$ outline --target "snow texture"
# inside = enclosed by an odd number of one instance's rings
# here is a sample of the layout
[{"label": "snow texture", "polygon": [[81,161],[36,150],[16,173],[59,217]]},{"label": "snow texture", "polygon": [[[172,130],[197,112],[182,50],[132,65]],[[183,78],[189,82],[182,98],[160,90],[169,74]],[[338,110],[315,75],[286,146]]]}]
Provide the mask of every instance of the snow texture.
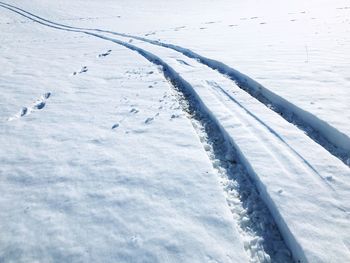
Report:
[{"label": "snow texture", "polygon": [[283,3],[276,0],[261,1],[175,1],[171,2],[131,0],[76,1],[16,0],[9,2],[0,1],[0,119],[0,192],[0,262],[330,262],[350,262],[350,173],[349,80],[348,76],[350,8],[346,0],[298,1]]}]

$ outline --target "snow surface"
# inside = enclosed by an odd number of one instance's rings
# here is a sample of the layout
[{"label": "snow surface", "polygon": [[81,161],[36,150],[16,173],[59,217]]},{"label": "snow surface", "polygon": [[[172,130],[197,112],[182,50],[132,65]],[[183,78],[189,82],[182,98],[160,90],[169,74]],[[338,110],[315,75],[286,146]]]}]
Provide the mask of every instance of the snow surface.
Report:
[{"label": "snow surface", "polygon": [[[233,225],[230,213],[217,180],[191,125],[178,108],[167,83],[158,72],[157,68],[135,54],[119,47],[92,39],[66,38],[60,33],[38,26],[30,27],[40,33],[40,42],[27,43],[37,34],[24,29],[21,35],[27,41],[25,49],[9,46],[6,51],[7,59],[16,65],[10,74],[2,74],[1,85],[2,95],[2,119],[34,101],[47,91],[52,93],[42,110],[34,110],[20,119],[2,123],[1,136],[1,193],[1,261],[31,261],[40,259],[45,261],[160,262],[200,262],[204,259],[214,258],[223,262],[244,261],[243,246]],[[97,60],[96,55],[107,49],[114,49],[109,57]],[[90,71],[74,76],[70,74],[86,64]],[[172,114],[178,114],[177,118],[171,119]],[[30,67],[26,59],[36,67]],[[110,129],[116,124],[120,125],[114,129]],[[64,39],[63,45],[59,38]]]},{"label": "snow surface", "polygon": [[[172,2],[131,0],[75,1],[17,1],[0,2],[0,128],[0,188],[0,262],[293,262],[350,262],[350,181],[348,144],[350,140],[349,77],[350,4],[346,0],[294,1],[288,4],[277,1],[176,1]],[[264,85],[254,91],[253,79]],[[232,79],[227,68],[236,74]]]}]

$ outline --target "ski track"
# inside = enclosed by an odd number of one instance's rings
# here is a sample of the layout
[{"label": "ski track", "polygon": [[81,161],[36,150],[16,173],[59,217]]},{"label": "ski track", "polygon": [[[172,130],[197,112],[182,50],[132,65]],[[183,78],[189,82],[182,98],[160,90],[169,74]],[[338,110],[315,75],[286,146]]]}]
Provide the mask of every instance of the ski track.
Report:
[{"label": "ski track", "polygon": [[[50,26],[59,29],[66,29],[72,31],[78,30],[87,31],[93,31],[103,33],[107,33],[129,38],[135,39],[174,50],[207,66],[212,69],[217,71],[231,79],[242,89],[269,108],[277,113],[287,121],[294,124],[313,140],[339,159],[349,167],[350,153],[350,138],[340,131],[311,113],[304,110],[266,88],[248,76],[238,71],[219,61],[208,58],[196,53],[189,49],[177,45],[164,43],[159,41],[123,33],[115,32],[107,30],[95,29],[70,26],[50,21],[20,8],[0,1],[1,6],[15,12],[34,21],[42,24],[38,19],[51,24]],[[21,11],[36,18],[34,19],[25,15]]]},{"label": "ski track", "polygon": [[[238,222],[238,227],[242,236],[245,241],[244,247],[247,251],[251,259],[251,262],[292,262],[291,254],[283,240],[283,239],[273,218],[268,209],[261,199],[258,191],[249,176],[236,152],[235,147],[228,141],[227,137],[222,131],[219,124],[212,118],[209,110],[207,109],[190,84],[185,80],[171,67],[160,58],[145,50],[125,42],[75,28],[71,27],[69,29],[51,25],[53,23],[47,20],[39,18],[46,22],[38,21],[30,16],[38,17],[22,10],[22,12],[15,10],[16,8],[0,2],[0,6],[17,13],[40,24],[57,29],[71,32],[82,33],[116,43],[138,53],[155,65],[160,66],[165,77],[171,85],[183,109],[187,114],[203,145],[214,167],[221,179],[221,183],[224,188],[228,204],[234,217]],[[119,124],[114,124],[112,129],[117,128]],[[29,14],[29,16],[22,13],[23,12]]]},{"label": "ski track", "polygon": [[167,44],[156,40],[152,40],[136,36],[97,29],[88,29],[112,34],[128,38],[132,38],[155,45],[174,50],[205,65],[227,77],[233,81],[243,90],[270,109],[277,113],[287,121],[293,124],[300,129],[313,140],[324,148],[333,155],[339,159],[345,164],[349,166],[350,154],[350,138],[326,122],[320,119],[311,113],[304,110],[269,90],[251,78],[219,61],[204,57],[186,48],[171,44]]},{"label": "ski track", "polygon": [[[221,180],[220,181],[225,193],[226,199],[233,215],[238,221],[239,230],[243,237],[245,249],[247,250],[252,262],[293,262],[290,252],[286,246],[276,224],[273,220],[271,215],[268,209],[261,199],[257,190],[240,160],[234,147],[227,139],[216,122],[212,120],[208,113],[205,109],[201,109],[201,103],[192,92],[185,90],[188,83],[180,81],[177,79],[169,79],[175,89],[176,95],[183,109],[187,114],[207,154],[212,163],[213,167]],[[256,247],[259,249],[252,249]]]},{"label": "ski track", "polygon": [[[326,185],[329,190],[335,191],[332,185],[328,183],[317,170],[299,153],[287,142],[272,128],[263,121],[260,118],[250,111],[243,105],[233,97],[225,91],[222,87],[215,83],[214,85],[212,82],[209,85],[213,88],[222,93],[241,108],[241,109],[259,123],[279,141],[280,143],[269,143],[267,147],[266,141],[268,141],[268,137],[263,137],[261,132],[257,132],[253,133],[262,136],[260,141],[266,145],[266,149],[275,157],[284,168],[287,172],[288,167],[294,167],[296,161],[301,162],[310,171],[316,175],[320,178],[322,183]],[[289,158],[285,157],[284,158],[285,152],[289,152],[296,158],[290,158],[292,156],[287,155]],[[283,144],[281,147],[276,147],[281,143]],[[217,96],[222,103],[224,101]],[[227,110],[228,109],[232,108],[226,106]],[[291,162],[290,159],[293,159],[294,162]],[[242,121],[243,117],[240,118]],[[249,125],[252,127],[254,125]]]}]

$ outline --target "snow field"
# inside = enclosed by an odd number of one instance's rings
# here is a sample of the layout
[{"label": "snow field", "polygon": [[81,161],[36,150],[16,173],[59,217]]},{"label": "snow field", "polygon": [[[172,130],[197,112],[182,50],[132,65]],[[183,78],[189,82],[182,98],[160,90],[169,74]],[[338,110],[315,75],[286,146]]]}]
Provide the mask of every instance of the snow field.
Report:
[{"label": "snow field", "polygon": [[[279,29],[288,23],[298,24],[291,27],[291,31],[297,30],[303,24],[299,20],[312,19],[315,12],[320,16],[325,10],[315,8],[315,5],[297,3],[292,7],[288,5],[280,10],[289,11],[288,7],[307,11],[292,12],[287,14],[296,17],[287,21],[285,17],[273,16],[268,12],[264,14],[270,19],[261,22],[262,16],[241,17],[240,23],[231,24],[228,27],[237,30],[236,37],[244,36],[245,43],[254,31],[256,22],[261,27],[261,42],[269,47],[266,56],[289,51],[283,55],[291,58],[290,64],[306,70],[306,74],[300,77],[297,69],[295,82],[304,85],[312,82],[299,82],[309,78],[321,88],[308,89],[304,95],[301,89],[277,89],[273,86],[278,82],[292,88],[294,84],[284,74],[279,75],[276,65],[285,69],[287,64],[280,61],[266,65],[251,66],[255,60],[245,56],[242,62],[240,56],[222,44],[227,36],[223,33],[223,24],[228,22],[227,17],[221,21],[213,19],[202,24],[197,31],[192,27],[199,25],[191,22],[186,26],[149,31],[142,34],[133,31],[141,28],[137,19],[128,28],[132,34],[120,34],[114,30],[105,30],[110,20],[119,19],[118,27],[125,22],[124,15],[112,15],[57,19],[64,24],[67,19],[89,28],[103,28],[104,30],[86,30],[56,24],[12,7],[10,9],[53,29],[42,29],[46,36],[55,35],[55,41],[45,41],[45,37],[33,41],[31,38],[38,33],[34,31],[37,26],[21,20],[19,23],[5,22],[0,25],[8,25],[4,31],[4,43],[12,43],[13,30],[9,30],[15,25],[25,38],[23,43],[31,42],[33,46],[22,48],[24,56],[17,55],[15,48],[4,48],[5,55],[0,63],[8,66],[3,75],[3,98],[10,102],[3,105],[4,120],[12,120],[4,125],[4,141],[7,145],[22,145],[14,147],[11,157],[3,157],[7,165],[4,174],[12,173],[23,185],[37,179],[35,176],[23,177],[23,170],[10,171],[14,165],[11,158],[18,160],[23,147],[29,154],[39,143],[29,137],[23,144],[20,131],[14,136],[11,125],[28,120],[33,123],[48,111],[55,94],[64,94],[65,99],[68,93],[72,94],[72,104],[68,111],[76,115],[73,121],[78,124],[62,133],[70,138],[68,145],[74,145],[72,132],[78,139],[81,132],[81,123],[88,126],[89,136],[98,137],[90,140],[102,149],[108,146],[104,143],[105,129],[116,134],[125,133],[121,143],[129,146],[137,144],[140,149],[146,148],[139,156],[148,155],[156,144],[153,157],[145,161],[143,157],[138,169],[143,170],[151,160],[166,170],[165,174],[174,174],[171,172],[177,165],[163,161],[162,151],[168,152],[168,147],[174,147],[172,155],[183,157],[193,153],[196,160],[205,163],[205,168],[212,165],[211,182],[202,182],[204,190],[214,183],[213,195],[222,195],[216,182],[218,175],[228,206],[218,200],[219,220],[208,220],[215,223],[204,226],[206,235],[209,228],[214,234],[191,247],[192,241],[188,243],[194,228],[197,234],[202,230],[193,224],[186,231],[185,238],[169,248],[160,244],[175,234],[174,232],[157,244],[148,241],[145,244],[139,236],[131,238],[136,243],[146,247],[144,251],[136,246],[143,261],[202,260],[231,262],[234,256],[224,254],[230,242],[234,245],[235,260],[246,262],[249,256],[251,262],[288,262],[292,253],[295,262],[340,262],[349,258],[348,231],[344,231],[349,223],[349,212],[348,200],[350,200],[347,164],[346,83],[338,79],[335,81],[334,69],[325,69],[328,64],[323,62],[315,67],[315,54],[329,45],[330,35],[327,37],[321,29],[322,42],[326,46],[306,44],[303,46],[306,55],[304,65],[300,67],[300,60],[293,59],[302,57],[299,49],[294,54],[289,53],[290,48],[302,43],[300,36],[304,31],[288,44],[280,45],[276,50],[269,42],[275,38]],[[43,68],[56,70],[63,66],[63,60],[28,71],[28,57],[47,64],[47,57],[34,55],[61,40],[52,30],[63,36],[76,35],[68,37],[61,50],[64,54],[69,46],[77,50],[77,45],[87,40],[87,36],[98,38],[110,46],[101,47],[99,51],[89,51],[75,61],[74,69],[69,69],[65,86],[84,84],[84,88],[79,87],[79,97],[71,87],[57,93],[53,88],[44,88],[48,78],[60,76],[56,72],[52,75],[43,74]],[[134,67],[117,76],[114,71],[108,76],[103,75],[112,69],[109,67],[90,70],[103,61],[105,62],[115,56],[115,43],[137,52],[140,55],[159,67],[149,66]],[[109,159],[96,162],[95,155],[82,155],[78,162],[68,160],[67,148],[62,149],[62,164],[79,168],[81,177],[90,175],[91,164],[94,170],[96,165],[103,171],[110,163],[123,160],[118,154],[127,153],[130,155],[129,163],[138,151],[130,153],[130,147],[110,149]],[[91,131],[91,121],[101,121],[100,115],[108,116],[114,111],[96,113],[96,109],[110,105],[111,94],[118,95],[119,103],[114,109],[119,117],[98,130]],[[328,14],[333,24],[329,24],[328,30],[338,37],[347,27],[338,27],[342,18],[347,23],[344,6],[336,8]],[[67,255],[77,261],[83,255],[88,259],[95,256],[100,259],[102,255],[90,252],[81,253],[86,244],[74,252],[46,253],[46,258],[67,258]],[[138,81],[133,89],[117,93],[111,89],[107,94],[92,88],[112,85],[115,80],[122,86],[131,83],[134,76]],[[196,150],[186,153],[168,141],[180,139],[182,147],[182,135],[196,140]],[[265,88],[247,76],[224,64],[235,65],[229,57],[237,58],[242,68],[249,66],[246,70],[251,76],[257,74]],[[149,92],[153,93],[159,82],[166,86],[166,80],[170,82],[170,89],[159,97],[155,107],[151,102],[155,98]],[[124,247],[117,252],[109,254],[111,258],[134,262],[128,248]],[[26,83],[42,81],[39,90],[34,97],[32,89],[18,94],[18,87]],[[31,131],[27,134],[43,135],[49,138],[53,135],[47,131],[46,123],[48,119],[44,119],[40,128],[29,126]],[[187,177],[174,182],[185,189],[192,189],[185,180],[194,180],[192,168],[182,167],[191,179]],[[19,254],[35,258],[32,252],[11,252],[10,248],[4,258],[10,259]],[[200,199],[192,199],[194,207],[188,204],[192,212],[195,206],[201,212],[212,211],[213,206],[200,208],[196,206]],[[346,36],[337,41],[335,53],[343,49],[345,55],[350,54],[343,48]],[[171,122],[175,127],[169,132],[169,137],[163,136],[164,123]],[[127,161],[122,161],[122,167],[133,176],[135,167],[131,167]],[[310,72],[331,78],[330,81],[316,80]],[[106,230],[105,223],[96,224],[102,230],[94,236],[100,238]],[[224,240],[207,253],[211,240]],[[149,167],[143,175],[152,181],[157,178],[157,172],[149,176]],[[138,136],[137,142],[124,142],[124,136]],[[163,73],[166,80],[144,81],[155,76],[160,77],[159,72]],[[81,15],[95,4],[91,1],[80,10]],[[267,80],[264,69],[272,70],[273,81]],[[66,7],[55,9],[56,16],[67,16],[63,11]],[[341,67],[338,67],[340,76],[347,70],[339,56]],[[246,10],[252,2],[237,5],[238,10]],[[210,193],[197,194],[203,200],[211,200]],[[232,235],[220,235],[227,232],[220,230],[233,227]],[[329,83],[336,83],[338,88],[329,93]],[[146,206],[153,203],[149,200],[140,206],[143,213]],[[339,99],[330,111],[329,106],[336,96]],[[167,183],[161,182],[155,189],[167,188]],[[237,51],[249,50],[250,46],[238,46]],[[192,255],[191,249],[197,249],[197,244],[202,252]],[[75,103],[84,97],[82,110]],[[201,39],[212,39],[206,45],[201,45]],[[187,222],[192,222],[192,213],[186,214]],[[35,169],[45,155],[37,157]],[[135,15],[130,10],[123,10],[127,16]],[[308,30],[313,31],[320,23],[316,22]],[[30,158],[19,168],[33,163]],[[175,205],[173,212],[178,213],[181,205]],[[147,23],[152,24],[163,18],[158,17]],[[159,212],[165,208],[157,209],[153,216],[159,217]],[[124,56],[120,61],[123,66],[128,59]],[[92,147],[90,153],[98,153],[98,148]],[[85,188],[78,193],[82,197],[87,191]],[[130,191],[130,185],[125,184],[123,190]],[[265,59],[264,55],[257,54],[256,59]],[[150,127],[156,127],[158,131],[152,134]],[[130,103],[131,93],[137,103]],[[177,190],[172,199],[182,195]],[[343,4],[342,0],[332,4],[332,6]],[[305,95],[312,96],[315,100],[305,99]],[[42,42],[42,50],[38,50],[37,44]],[[16,60],[24,63],[22,70]],[[14,104],[22,101],[15,111]],[[195,168],[200,179],[204,176]],[[93,23],[104,27],[87,26]],[[29,230],[36,223],[28,223]],[[124,238],[126,232],[116,234]],[[337,112],[345,113],[338,119]],[[117,11],[124,5],[115,5]],[[130,199],[138,195],[131,192]],[[141,8],[141,13],[146,11],[148,7]],[[106,151],[99,151],[103,158]],[[122,217],[128,218],[131,215],[126,213]],[[168,111],[165,119],[162,111]],[[206,158],[200,143],[208,155]],[[33,203],[46,204],[42,200]],[[155,40],[143,39],[142,35]],[[34,254],[43,255],[35,249]],[[80,239],[81,231],[75,235]],[[61,139],[60,134],[52,137]],[[167,198],[168,193],[159,196]],[[207,218],[200,220],[200,226]],[[91,64],[91,56],[96,60]],[[87,141],[79,141],[83,146]],[[147,189],[145,195],[153,191]],[[199,188],[196,182],[191,185]],[[70,7],[79,5],[78,1]],[[207,36],[226,36],[208,38]],[[87,224],[94,227],[95,222]],[[246,56],[249,52],[240,52]],[[141,82],[148,84],[141,87]],[[47,140],[52,147],[52,140]],[[80,217],[72,217],[73,221]],[[159,39],[160,34],[165,40]],[[186,44],[189,39],[193,42]],[[247,255],[242,252],[245,248]],[[151,243],[154,247],[147,247]]]}]

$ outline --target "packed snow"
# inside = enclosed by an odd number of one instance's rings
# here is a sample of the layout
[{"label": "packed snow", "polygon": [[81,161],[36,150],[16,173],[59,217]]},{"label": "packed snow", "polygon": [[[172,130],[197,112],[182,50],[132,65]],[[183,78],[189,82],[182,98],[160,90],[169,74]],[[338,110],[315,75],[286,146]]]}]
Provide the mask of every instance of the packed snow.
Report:
[{"label": "packed snow", "polygon": [[163,1],[121,0],[29,1],[0,1],[0,192],[0,262],[291,262],[350,262],[350,77],[350,4],[347,0],[297,1],[283,2],[275,0]]}]

